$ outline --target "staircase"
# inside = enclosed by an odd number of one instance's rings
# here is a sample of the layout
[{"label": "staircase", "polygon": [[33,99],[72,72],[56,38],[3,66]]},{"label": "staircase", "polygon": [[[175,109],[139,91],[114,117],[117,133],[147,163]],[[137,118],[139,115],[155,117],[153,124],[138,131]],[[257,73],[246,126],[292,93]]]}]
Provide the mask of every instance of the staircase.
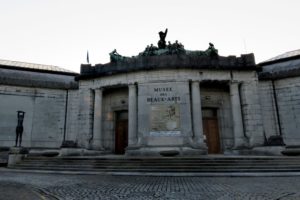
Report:
[{"label": "staircase", "polygon": [[235,172],[244,173],[271,172],[300,172],[300,157],[266,156],[216,156],[184,157],[161,157],[157,158],[151,157],[138,157],[134,158],[128,157],[59,157],[52,157],[30,156],[20,163],[10,167],[14,169],[31,170],[41,170],[83,172],[131,172],[154,173],[202,173],[237,173]]}]

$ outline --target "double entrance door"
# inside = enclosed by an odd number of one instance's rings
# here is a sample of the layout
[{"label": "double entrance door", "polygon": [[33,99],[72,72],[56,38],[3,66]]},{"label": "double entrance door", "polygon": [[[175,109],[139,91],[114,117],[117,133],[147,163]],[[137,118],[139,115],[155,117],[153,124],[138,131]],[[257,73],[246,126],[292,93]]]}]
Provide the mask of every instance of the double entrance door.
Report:
[{"label": "double entrance door", "polygon": [[[204,108],[202,109],[203,119],[203,131],[205,136],[205,140],[208,147],[208,153],[211,154],[216,154],[221,153],[220,140],[218,122],[217,114],[217,110],[215,109],[208,108]],[[115,154],[124,154],[127,146],[128,146],[128,111],[117,111],[115,117],[116,117],[115,126]]]},{"label": "double entrance door", "polygon": [[211,154],[216,154],[221,153],[220,140],[219,131],[217,114],[217,110],[216,109],[204,108],[202,109],[203,119],[203,131],[205,136],[205,140],[208,148],[208,153]]},{"label": "double entrance door", "polygon": [[124,154],[125,152],[125,150],[128,145],[128,111],[119,111],[114,114],[116,114],[115,129],[115,154]]}]

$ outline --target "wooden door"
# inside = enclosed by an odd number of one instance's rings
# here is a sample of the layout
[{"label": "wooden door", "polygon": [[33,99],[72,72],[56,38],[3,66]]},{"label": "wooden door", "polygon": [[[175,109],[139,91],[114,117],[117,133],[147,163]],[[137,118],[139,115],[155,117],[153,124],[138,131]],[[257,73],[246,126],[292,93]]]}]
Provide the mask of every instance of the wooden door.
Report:
[{"label": "wooden door", "polygon": [[128,145],[128,113],[126,112],[117,112],[116,115],[117,115],[116,117],[115,136],[115,153],[118,154],[124,154],[125,152],[125,150]]},{"label": "wooden door", "polygon": [[[212,115],[203,117],[203,131],[206,137],[206,143],[208,147],[208,153],[211,154],[216,154],[221,153],[220,142],[219,132],[218,121],[216,114]],[[216,113],[216,111],[214,112],[210,112],[212,113]]]}]

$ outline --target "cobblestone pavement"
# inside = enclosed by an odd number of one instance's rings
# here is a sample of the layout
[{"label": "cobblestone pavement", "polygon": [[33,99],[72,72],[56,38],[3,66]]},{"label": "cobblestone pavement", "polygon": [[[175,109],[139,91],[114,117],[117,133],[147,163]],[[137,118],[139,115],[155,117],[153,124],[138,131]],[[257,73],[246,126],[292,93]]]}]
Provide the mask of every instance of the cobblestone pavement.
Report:
[{"label": "cobblestone pavement", "polygon": [[3,200],[15,200],[19,199],[26,200],[41,200],[45,199],[43,195],[39,192],[33,188],[24,184],[17,183],[15,182],[11,182],[1,181],[0,184],[0,199]]},{"label": "cobblestone pavement", "polygon": [[[118,200],[120,199],[133,200],[137,199],[142,200],[202,200],[200,199],[225,200],[237,199],[246,200],[262,199],[283,200],[300,200],[300,177],[168,177],[136,176],[88,175],[70,175],[48,174],[1,172],[0,179],[0,187],[4,184],[22,184],[39,191],[43,191],[43,194],[52,194],[53,199],[76,200],[74,199],[87,200]],[[1,195],[1,199],[6,200]]]}]

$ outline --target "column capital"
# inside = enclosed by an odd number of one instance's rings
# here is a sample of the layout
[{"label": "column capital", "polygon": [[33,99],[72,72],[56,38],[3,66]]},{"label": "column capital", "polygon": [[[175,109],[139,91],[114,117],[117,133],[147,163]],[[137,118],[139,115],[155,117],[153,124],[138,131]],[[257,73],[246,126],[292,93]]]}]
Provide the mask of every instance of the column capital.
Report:
[{"label": "column capital", "polygon": [[95,94],[100,93],[104,92],[103,91],[103,88],[101,87],[99,88],[95,88],[94,90]]},{"label": "column capital", "polygon": [[242,83],[241,81],[233,80],[232,79],[229,83],[229,85],[238,85]]},{"label": "column capital", "polygon": [[129,83],[128,86],[130,88],[136,87],[136,83]]},{"label": "column capital", "polygon": [[197,88],[197,90],[200,89],[200,81],[198,80],[194,80],[190,82],[192,83],[191,84],[192,88]]}]

